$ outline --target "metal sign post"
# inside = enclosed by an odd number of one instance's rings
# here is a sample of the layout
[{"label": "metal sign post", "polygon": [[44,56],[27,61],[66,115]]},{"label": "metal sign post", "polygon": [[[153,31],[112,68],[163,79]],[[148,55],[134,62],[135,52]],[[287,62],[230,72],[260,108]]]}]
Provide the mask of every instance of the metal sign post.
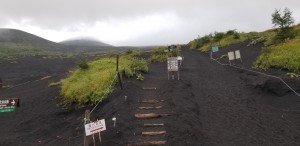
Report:
[{"label": "metal sign post", "polygon": [[1,98],[0,101],[0,112],[10,112],[15,111],[16,107],[19,107],[20,103],[19,105],[19,99],[17,98]]},{"label": "metal sign post", "polygon": [[170,77],[169,73],[172,72],[172,79],[174,79],[174,72],[177,72],[178,78],[179,81],[179,76],[178,61],[178,57],[170,57],[167,59],[168,71],[168,81],[169,79],[169,75]]}]

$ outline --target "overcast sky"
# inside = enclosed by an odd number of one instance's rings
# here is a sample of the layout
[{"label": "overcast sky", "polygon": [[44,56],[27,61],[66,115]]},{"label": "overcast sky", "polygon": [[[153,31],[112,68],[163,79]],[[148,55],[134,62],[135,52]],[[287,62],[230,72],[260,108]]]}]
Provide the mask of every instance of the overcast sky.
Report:
[{"label": "overcast sky", "polygon": [[195,38],[216,31],[226,31],[230,29],[234,29],[245,32],[254,31],[261,31],[272,28],[271,19],[271,15],[276,8],[281,9],[287,7],[292,11],[296,24],[300,22],[300,0],[201,0],[104,0],[1,0],[0,11],[0,28],[13,28],[22,30],[56,42],[78,37],[92,37],[116,46],[129,45],[165,45],[182,43],[186,43]]}]

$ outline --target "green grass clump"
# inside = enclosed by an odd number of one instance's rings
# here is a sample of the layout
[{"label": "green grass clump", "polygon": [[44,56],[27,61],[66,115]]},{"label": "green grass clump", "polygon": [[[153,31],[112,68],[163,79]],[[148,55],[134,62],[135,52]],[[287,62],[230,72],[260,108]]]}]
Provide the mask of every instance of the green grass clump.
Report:
[{"label": "green grass clump", "polygon": [[280,44],[271,46],[265,49],[261,55],[258,58],[254,65],[254,68],[258,68],[261,69],[266,70],[271,67],[275,68],[291,70],[292,71],[299,71],[300,69],[300,39],[294,39],[284,43]]},{"label": "green grass clump", "polygon": [[[79,104],[95,103],[103,100],[112,92],[117,81],[116,74],[116,57],[111,57],[107,58],[102,58],[88,63],[89,68],[85,69],[78,69],[72,73],[70,77],[65,79],[61,81],[61,93],[67,101],[81,103]],[[147,62],[143,59],[139,59],[135,56],[130,54],[126,55],[120,57],[119,64],[119,70],[124,69],[127,77],[133,76],[133,67],[143,72],[148,72]]]},{"label": "green grass clump", "polygon": [[172,52],[166,52],[164,51],[169,49],[168,48],[164,46],[157,48],[153,50],[152,54],[149,59],[150,62],[164,62],[166,61],[168,57],[175,56],[180,56],[181,54],[181,50],[180,52],[181,46],[179,45],[177,45],[175,49],[174,48]]}]

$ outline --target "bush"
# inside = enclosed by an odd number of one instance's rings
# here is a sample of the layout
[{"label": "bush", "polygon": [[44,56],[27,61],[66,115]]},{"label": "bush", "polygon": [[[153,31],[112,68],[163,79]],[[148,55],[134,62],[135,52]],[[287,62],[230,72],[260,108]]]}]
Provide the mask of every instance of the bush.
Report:
[{"label": "bush", "polygon": [[88,69],[89,68],[88,64],[86,60],[81,60],[77,62],[77,66],[81,69]]},{"label": "bush", "polygon": [[[89,68],[85,69],[79,69],[73,72],[71,76],[61,81],[61,93],[67,101],[81,103],[79,104],[95,103],[103,100],[108,97],[109,94],[114,90],[114,86],[117,82],[116,73],[116,57],[111,57],[109,58],[102,58],[95,61],[89,62]],[[131,55],[122,55],[119,60],[119,68],[124,69],[127,77],[133,76],[133,68],[144,72],[148,72],[147,62],[144,60],[138,58]]]}]

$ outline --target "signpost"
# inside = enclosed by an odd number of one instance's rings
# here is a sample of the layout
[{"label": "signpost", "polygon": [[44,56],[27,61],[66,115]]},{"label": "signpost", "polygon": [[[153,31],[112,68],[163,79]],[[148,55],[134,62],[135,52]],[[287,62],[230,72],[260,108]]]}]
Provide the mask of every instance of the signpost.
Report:
[{"label": "signpost", "polygon": [[178,76],[178,80],[179,80],[179,76],[178,61],[178,57],[170,57],[167,59],[168,71],[168,81],[169,79],[169,72],[172,72],[172,79],[174,79],[174,72],[177,72]]},{"label": "signpost", "polygon": [[97,121],[86,124],[85,127],[86,136],[88,136],[102,131],[106,130],[105,120],[103,119],[101,120],[97,120]]},{"label": "signpost", "polygon": [[19,107],[19,99],[17,98],[0,98],[0,112],[10,112],[15,111],[16,107]]}]

